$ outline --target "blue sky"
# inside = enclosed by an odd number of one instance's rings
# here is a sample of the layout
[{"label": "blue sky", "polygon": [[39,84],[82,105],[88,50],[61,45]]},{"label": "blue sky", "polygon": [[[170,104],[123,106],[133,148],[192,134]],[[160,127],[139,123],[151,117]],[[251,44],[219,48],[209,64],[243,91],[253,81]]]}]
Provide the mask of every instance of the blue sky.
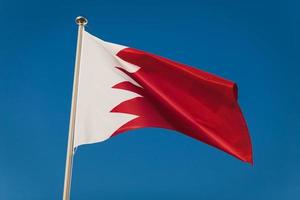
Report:
[{"label": "blue sky", "polygon": [[62,195],[68,127],[70,110],[77,28],[74,19],[79,15],[85,15],[90,20],[86,30],[105,40],[141,49],[190,65],[194,66],[237,82],[239,86],[239,101],[249,126],[253,144],[255,163],[253,167],[202,143],[172,131],[151,128],[132,131],[113,138],[103,143],[82,146],[77,150],[74,163],[72,190],[72,199],[128,199],[133,200],[146,199],[199,199],[250,200],[254,199],[293,200],[300,197],[300,106],[299,81],[300,67],[299,44],[300,4],[296,0],[274,1],[262,0],[240,1],[236,0],[186,1],[95,1],[62,0],[42,1],[0,1],[1,37],[0,58],[0,199],[11,200],[27,199],[34,200],[47,200],[60,199]]}]

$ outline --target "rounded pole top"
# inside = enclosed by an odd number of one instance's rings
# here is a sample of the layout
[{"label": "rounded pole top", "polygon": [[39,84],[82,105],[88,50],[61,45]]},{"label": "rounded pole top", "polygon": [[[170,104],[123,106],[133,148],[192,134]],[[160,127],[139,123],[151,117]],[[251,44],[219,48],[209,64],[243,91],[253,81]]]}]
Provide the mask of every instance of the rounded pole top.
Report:
[{"label": "rounded pole top", "polygon": [[82,16],[78,16],[75,20],[75,22],[79,25],[83,25],[83,26],[87,24],[88,22],[88,20],[86,18]]}]

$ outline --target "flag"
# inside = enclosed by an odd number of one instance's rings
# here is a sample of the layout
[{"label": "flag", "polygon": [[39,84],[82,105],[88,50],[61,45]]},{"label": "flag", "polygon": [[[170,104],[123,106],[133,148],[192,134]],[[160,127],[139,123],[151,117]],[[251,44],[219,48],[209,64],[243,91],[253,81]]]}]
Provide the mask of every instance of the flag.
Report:
[{"label": "flag", "polygon": [[83,33],[79,75],[78,90],[75,119],[74,147],[85,144],[100,142],[124,132],[135,129],[146,127],[155,127],[169,129],[179,132],[217,148],[234,156],[243,161],[252,163],[252,147],[246,123],[237,101],[237,85],[233,82],[192,67],[143,51],[112,43],[106,42],[84,31]]}]

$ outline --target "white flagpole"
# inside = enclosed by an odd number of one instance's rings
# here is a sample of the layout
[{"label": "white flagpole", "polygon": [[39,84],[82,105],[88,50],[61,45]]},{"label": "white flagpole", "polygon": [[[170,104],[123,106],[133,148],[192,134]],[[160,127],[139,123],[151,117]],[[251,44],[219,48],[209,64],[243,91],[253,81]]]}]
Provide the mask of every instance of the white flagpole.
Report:
[{"label": "white flagpole", "polygon": [[71,110],[69,128],[68,140],[67,153],[66,159],[65,174],[64,185],[63,196],[63,200],[69,200],[70,198],[71,183],[72,171],[73,160],[74,146],[74,138],[75,122],[76,110],[77,102],[78,86],[78,82],[80,67],[81,54],[82,46],[82,39],[83,35],[84,27],[87,23],[88,22],[86,18],[80,16],[76,18],[76,22],[78,25],[78,33],[77,44],[76,57],[74,74],[73,87],[72,99]]}]

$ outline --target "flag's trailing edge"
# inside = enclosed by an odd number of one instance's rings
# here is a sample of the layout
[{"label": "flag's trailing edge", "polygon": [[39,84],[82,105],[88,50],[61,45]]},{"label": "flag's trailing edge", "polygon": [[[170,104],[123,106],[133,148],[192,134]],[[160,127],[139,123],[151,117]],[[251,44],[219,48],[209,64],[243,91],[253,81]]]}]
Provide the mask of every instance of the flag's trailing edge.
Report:
[{"label": "flag's trailing edge", "polygon": [[169,129],[177,131],[222,150],[246,162],[252,163],[252,147],[246,123],[237,101],[237,85],[232,82],[208,73],[143,51],[103,41],[84,31],[81,58],[75,129],[74,146],[99,142],[129,130],[146,127],[156,127]]}]

